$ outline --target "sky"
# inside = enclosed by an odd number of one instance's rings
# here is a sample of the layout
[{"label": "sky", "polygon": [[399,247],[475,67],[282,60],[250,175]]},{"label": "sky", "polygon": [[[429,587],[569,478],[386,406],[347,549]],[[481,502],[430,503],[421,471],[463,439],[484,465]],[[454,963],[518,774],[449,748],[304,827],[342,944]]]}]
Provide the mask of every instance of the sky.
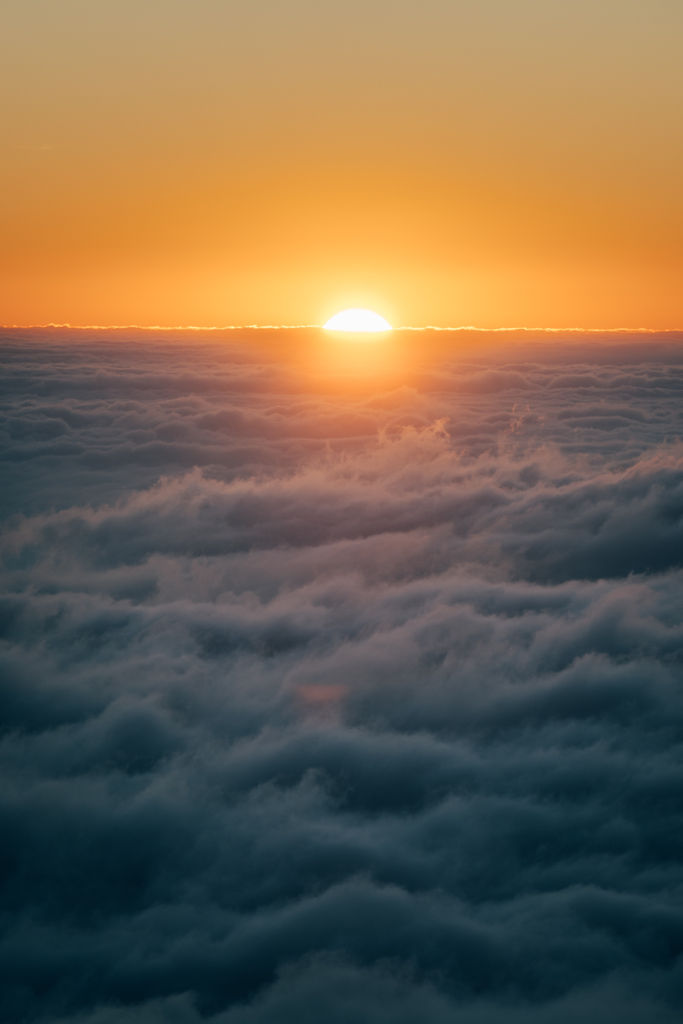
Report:
[{"label": "sky", "polygon": [[1,266],[0,324],[316,324],[347,305],[373,307],[395,324],[681,328],[683,136],[680,132],[682,5],[675,0],[515,0],[422,0],[348,0],[344,4],[304,0],[116,0],[5,0],[0,11],[2,124],[0,179]]},{"label": "sky", "polygon": [[413,335],[427,354],[398,380],[368,364],[366,375],[290,358],[284,332],[175,333],[0,331],[0,470],[3,481],[0,548],[0,1018],[19,1024],[464,1024],[678,1024],[683,993],[683,687],[683,337],[475,335],[457,348],[450,337]]}]

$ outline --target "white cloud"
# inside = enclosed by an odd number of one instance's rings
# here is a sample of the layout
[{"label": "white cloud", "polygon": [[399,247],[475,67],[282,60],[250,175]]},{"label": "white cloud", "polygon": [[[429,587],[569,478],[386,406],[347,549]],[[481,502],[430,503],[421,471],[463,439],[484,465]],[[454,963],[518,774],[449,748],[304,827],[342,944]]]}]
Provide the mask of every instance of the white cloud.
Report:
[{"label": "white cloud", "polygon": [[673,350],[641,341],[620,367],[613,341],[579,353],[555,339],[552,350],[506,348],[465,366],[444,360],[410,387],[342,399],[305,390],[275,358],[232,344],[187,350],[152,339],[137,347],[85,340],[72,348],[57,335],[33,348],[9,346],[4,457],[9,513],[2,541],[2,740],[5,924],[0,946],[6,1019],[90,1022],[171,1020],[231,1024],[297,1020],[558,1021],[589,1020],[672,1021],[680,988],[680,848],[683,469],[680,444],[682,362]]}]

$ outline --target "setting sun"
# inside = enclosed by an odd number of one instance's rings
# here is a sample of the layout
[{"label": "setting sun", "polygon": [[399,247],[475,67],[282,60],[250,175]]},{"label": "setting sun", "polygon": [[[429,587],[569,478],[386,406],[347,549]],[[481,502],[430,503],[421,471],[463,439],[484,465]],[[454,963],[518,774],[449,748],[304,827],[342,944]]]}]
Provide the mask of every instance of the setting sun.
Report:
[{"label": "setting sun", "polygon": [[332,331],[363,333],[377,333],[391,330],[392,328],[388,321],[378,314],[370,310],[359,308],[350,308],[339,312],[333,316],[323,325],[324,329]]}]

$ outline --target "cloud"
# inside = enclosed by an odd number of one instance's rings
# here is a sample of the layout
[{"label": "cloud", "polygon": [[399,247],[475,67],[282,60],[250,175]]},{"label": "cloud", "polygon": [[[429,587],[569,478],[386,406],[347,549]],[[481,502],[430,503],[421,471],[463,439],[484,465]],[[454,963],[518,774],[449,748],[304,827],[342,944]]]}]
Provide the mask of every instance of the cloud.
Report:
[{"label": "cloud", "polygon": [[614,340],[534,346],[509,341],[473,360],[441,356],[406,384],[335,395],[297,376],[282,356],[239,340],[188,348],[156,336],[136,345],[55,334],[31,346],[8,343],[4,460],[10,486],[2,542],[0,730],[3,923],[0,947],[4,1019],[82,1024],[170,1021],[219,1024],[327,1020],[466,1022],[674,1021],[682,990],[681,836],[683,459],[680,444],[681,359],[670,347],[635,339],[620,362]]}]

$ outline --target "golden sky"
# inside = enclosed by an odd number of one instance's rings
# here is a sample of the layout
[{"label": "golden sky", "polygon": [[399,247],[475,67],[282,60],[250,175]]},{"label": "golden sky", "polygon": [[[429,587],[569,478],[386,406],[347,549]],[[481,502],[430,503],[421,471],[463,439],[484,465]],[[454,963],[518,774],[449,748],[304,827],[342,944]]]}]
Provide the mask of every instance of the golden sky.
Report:
[{"label": "golden sky", "polygon": [[148,324],[320,323],[342,306],[369,305],[396,324],[681,328],[683,324],[683,60],[683,3],[678,0],[258,0],[5,0],[0,7],[2,135],[0,171],[1,323]]}]

